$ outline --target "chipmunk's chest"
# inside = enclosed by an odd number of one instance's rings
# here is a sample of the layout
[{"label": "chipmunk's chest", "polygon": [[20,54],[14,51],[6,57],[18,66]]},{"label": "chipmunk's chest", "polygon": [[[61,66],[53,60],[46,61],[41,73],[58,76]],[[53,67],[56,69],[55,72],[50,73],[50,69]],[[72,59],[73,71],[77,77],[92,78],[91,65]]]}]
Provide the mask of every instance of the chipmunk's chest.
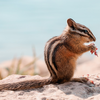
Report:
[{"label": "chipmunk's chest", "polygon": [[54,56],[55,60],[55,61],[65,63],[63,62],[69,61],[67,60],[75,56],[75,54],[71,52],[63,45],[58,45],[60,46],[56,47],[54,54],[55,58]]},{"label": "chipmunk's chest", "polygon": [[69,51],[64,45],[60,44],[59,44],[54,51],[53,55],[52,56],[52,61],[58,71],[58,68],[60,71],[61,68],[65,68],[65,69],[69,66],[75,66],[76,65],[76,61],[75,54]]}]

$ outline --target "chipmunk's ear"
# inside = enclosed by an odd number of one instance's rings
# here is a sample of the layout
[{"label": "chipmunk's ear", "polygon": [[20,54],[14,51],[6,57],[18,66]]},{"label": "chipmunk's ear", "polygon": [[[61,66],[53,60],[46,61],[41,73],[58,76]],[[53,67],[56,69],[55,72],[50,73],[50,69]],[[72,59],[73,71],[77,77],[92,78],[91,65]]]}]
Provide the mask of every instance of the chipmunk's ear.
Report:
[{"label": "chipmunk's ear", "polygon": [[73,19],[69,18],[67,21],[68,26],[72,28],[74,31],[76,24],[76,23]]}]

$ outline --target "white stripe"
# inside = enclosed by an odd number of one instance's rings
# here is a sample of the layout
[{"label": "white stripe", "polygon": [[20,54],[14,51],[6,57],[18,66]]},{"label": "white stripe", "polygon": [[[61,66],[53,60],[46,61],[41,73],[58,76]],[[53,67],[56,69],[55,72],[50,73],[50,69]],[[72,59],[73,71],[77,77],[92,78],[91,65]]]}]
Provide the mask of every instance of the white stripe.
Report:
[{"label": "white stripe", "polygon": [[57,76],[57,71],[52,61],[52,54],[54,51],[54,50],[56,47],[60,42],[61,41],[56,41],[52,46],[51,51],[49,56],[49,60],[50,64],[55,72]]},{"label": "white stripe", "polygon": [[[47,51],[50,44],[50,43],[54,41],[57,37],[54,38],[50,40],[50,41],[46,43],[45,48],[45,58],[47,65],[47,66],[49,70],[52,75],[54,74],[50,67],[48,63],[50,61],[47,61],[47,52],[49,51]],[[52,48],[52,47],[51,46],[51,48]],[[52,66],[51,65],[51,67],[52,67]]]}]

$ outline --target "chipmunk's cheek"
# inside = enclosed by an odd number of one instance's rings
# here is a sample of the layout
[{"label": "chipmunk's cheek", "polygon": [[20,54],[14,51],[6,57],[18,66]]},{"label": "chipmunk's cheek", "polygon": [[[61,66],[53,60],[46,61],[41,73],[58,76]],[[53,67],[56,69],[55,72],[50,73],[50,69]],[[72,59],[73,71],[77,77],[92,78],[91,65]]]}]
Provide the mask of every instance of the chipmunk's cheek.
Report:
[{"label": "chipmunk's cheek", "polygon": [[92,42],[92,40],[87,37],[87,39],[85,36],[84,41],[86,43]]}]

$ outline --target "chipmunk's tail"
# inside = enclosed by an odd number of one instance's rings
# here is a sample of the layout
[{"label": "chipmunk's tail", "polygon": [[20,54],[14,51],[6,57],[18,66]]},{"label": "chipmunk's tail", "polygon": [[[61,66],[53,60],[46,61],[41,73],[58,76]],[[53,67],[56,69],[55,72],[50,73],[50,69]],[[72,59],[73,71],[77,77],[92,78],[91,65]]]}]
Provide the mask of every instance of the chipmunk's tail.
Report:
[{"label": "chipmunk's tail", "polygon": [[49,79],[37,80],[30,80],[19,82],[14,83],[0,84],[0,91],[3,90],[15,90],[13,91],[20,90],[24,90],[37,88],[42,87],[42,86],[50,84],[52,80],[51,78],[47,78]]}]

